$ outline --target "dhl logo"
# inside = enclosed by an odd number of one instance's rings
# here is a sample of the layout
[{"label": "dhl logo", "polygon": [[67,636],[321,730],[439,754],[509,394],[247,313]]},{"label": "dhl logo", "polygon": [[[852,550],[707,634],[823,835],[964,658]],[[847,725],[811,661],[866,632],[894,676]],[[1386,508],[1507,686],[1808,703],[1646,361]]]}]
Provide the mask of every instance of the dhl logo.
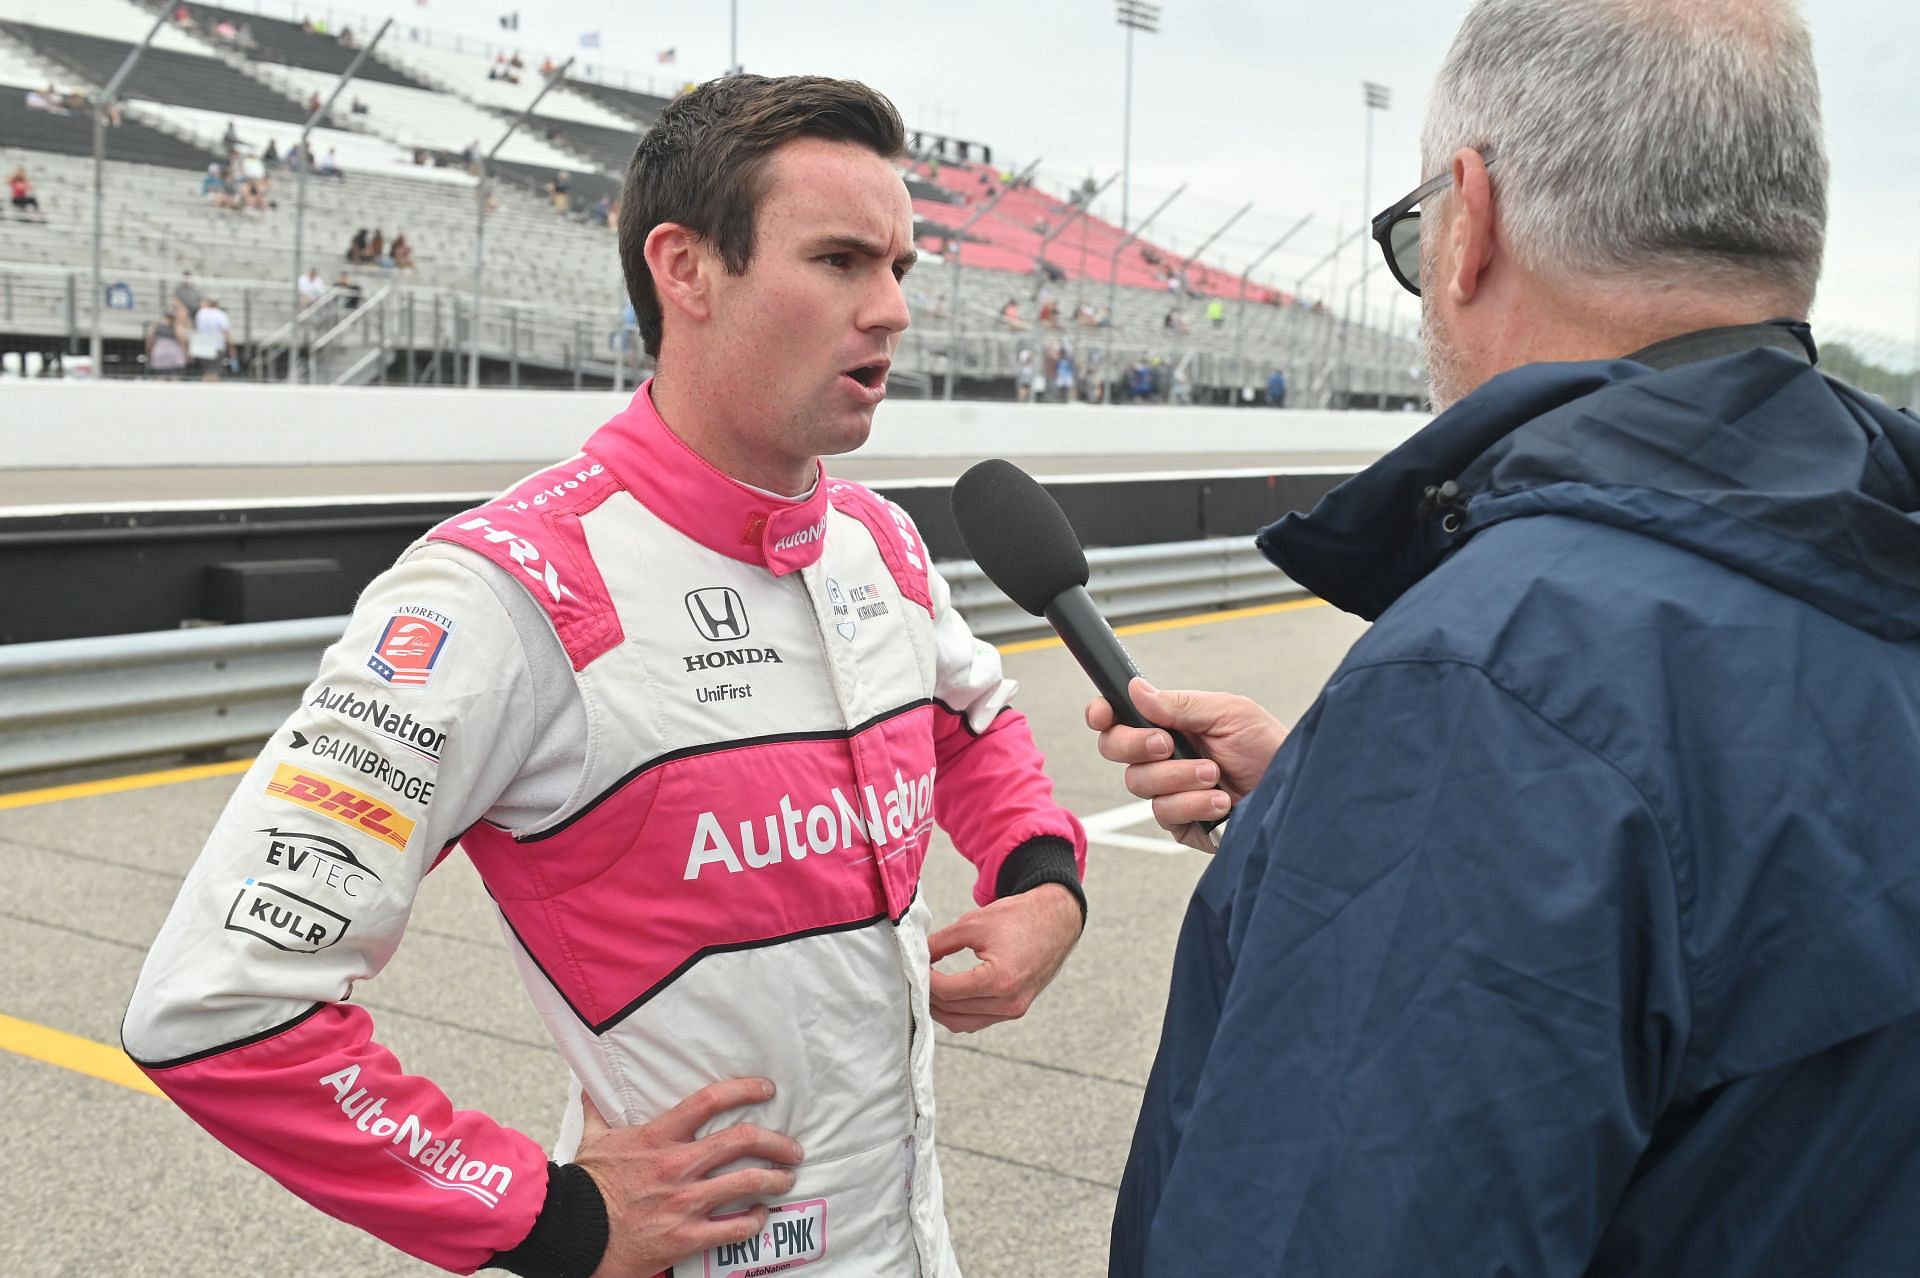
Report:
[{"label": "dhl logo", "polygon": [[404,851],[415,828],[415,822],[331,779],[315,775],[295,766],[281,764],[265,789],[268,794],[325,816],[347,827],[368,832],[398,850]]}]

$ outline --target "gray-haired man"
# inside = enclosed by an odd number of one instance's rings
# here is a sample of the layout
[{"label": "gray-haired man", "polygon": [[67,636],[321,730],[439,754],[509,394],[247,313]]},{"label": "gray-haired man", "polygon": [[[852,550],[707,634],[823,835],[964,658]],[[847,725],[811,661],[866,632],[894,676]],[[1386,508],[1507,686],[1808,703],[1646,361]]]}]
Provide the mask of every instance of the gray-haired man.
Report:
[{"label": "gray-haired man", "polygon": [[1088,710],[1102,748],[1172,831],[1240,804],[1183,926],[1167,1021],[1115,1214],[1115,1275],[1912,1275],[1920,1265],[1920,857],[1920,423],[1818,373],[1806,318],[1822,258],[1826,169],[1808,35],[1786,0],[1482,0],[1468,16],[1437,83],[1423,148],[1427,181],[1373,223],[1394,275],[1423,298],[1437,419],[1411,442],[1260,540],[1284,571],[1330,601],[1375,621],[1292,734],[1244,697],[1135,689],[1143,713],[1196,739],[1209,759],[1172,760],[1164,732],[1116,727],[1104,702]]}]

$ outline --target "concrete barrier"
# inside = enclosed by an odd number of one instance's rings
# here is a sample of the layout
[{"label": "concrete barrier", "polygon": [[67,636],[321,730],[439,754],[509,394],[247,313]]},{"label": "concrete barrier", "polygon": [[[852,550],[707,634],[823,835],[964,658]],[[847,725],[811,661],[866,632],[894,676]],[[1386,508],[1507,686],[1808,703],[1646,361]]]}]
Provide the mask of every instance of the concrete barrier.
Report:
[{"label": "concrete barrier", "polygon": [[[244,384],[70,382],[0,380],[0,467],[25,468],[342,465],[521,461],[569,456],[592,429],[625,406],[627,395],[543,391],[302,387]],[[1380,452],[1398,445],[1428,420],[1424,414],[1142,406],[1098,406],[898,400],[883,406],[862,457],[1109,456],[1113,455]]]}]

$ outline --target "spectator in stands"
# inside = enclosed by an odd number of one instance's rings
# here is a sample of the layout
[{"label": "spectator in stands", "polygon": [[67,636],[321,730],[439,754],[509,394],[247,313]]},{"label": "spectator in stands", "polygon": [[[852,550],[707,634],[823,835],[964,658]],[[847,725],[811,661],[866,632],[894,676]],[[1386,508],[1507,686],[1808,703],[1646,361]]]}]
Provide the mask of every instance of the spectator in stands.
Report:
[{"label": "spectator in stands", "polygon": [[173,298],[190,322],[199,309],[201,301],[201,294],[194,282],[191,271],[183,271],[180,279],[173,291]]},{"label": "spectator in stands", "polygon": [[1277,408],[1285,408],[1288,388],[1288,380],[1284,369],[1275,368],[1267,381],[1266,392],[1266,401],[1269,406]]},{"label": "spectator in stands", "polygon": [[1209,302],[1206,309],[1206,315],[1213,328],[1218,329],[1223,327],[1225,314],[1224,302],[1216,297]]},{"label": "spectator in stands", "polygon": [[188,364],[189,326],[186,321],[186,314],[176,301],[170,301],[161,316],[148,326],[144,342],[148,376],[161,380],[175,381]]},{"label": "spectator in stands", "polygon": [[1054,373],[1053,384],[1061,403],[1073,403],[1076,397],[1076,367],[1074,355],[1070,344],[1063,341]]},{"label": "spectator in stands", "polygon": [[387,255],[386,243],[382,230],[375,228],[366,246],[365,261],[371,264],[391,267],[391,260]]},{"label": "spectator in stands", "polygon": [[1075,323],[1082,327],[1095,327],[1099,324],[1097,314],[1092,304],[1083,299],[1077,304],[1075,314]]},{"label": "spectator in stands", "polygon": [[339,292],[343,309],[349,311],[357,309],[362,301],[362,290],[347,271],[341,270],[333,287]]},{"label": "spectator in stands", "polygon": [[612,196],[604,192],[589,210],[588,215],[590,221],[603,226],[610,224],[613,204]]},{"label": "spectator in stands", "polygon": [[1043,299],[1039,308],[1038,319],[1043,326],[1054,328],[1061,328],[1057,305],[1050,294],[1043,294]]},{"label": "spectator in stands", "polygon": [[330,147],[317,165],[315,170],[320,176],[338,179],[343,179],[344,174],[338,163],[334,150]]},{"label": "spectator in stands", "polygon": [[405,235],[403,232],[397,233],[390,250],[391,265],[396,269],[409,271],[414,269],[412,248]]},{"label": "spectator in stands", "polygon": [[189,353],[204,382],[218,381],[234,354],[230,318],[215,299],[208,297],[202,300],[194,322],[194,330],[190,337]]},{"label": "spectator in stands", "polygon": [[349,49],[357,48],[357,41],[353,34],[351,26],[343,26],[338,37],[338,43],[342,46]]},{"label": "spectator in stands", "polygon": [[546,78],[551,78],[557,70],[557,67],[550,55],[544,58],[540,69],[541,75]]},{"label": "spectator in stands", "polygon": [[277,166],[281,160],[277,145],[277,139],[270,139],[268,144],[261,158],[264,165],[270,167]]},{"label": "spectator in stands", "polygon": [[311,93],[306,103],[306,112],[310,116],[321,110],[324,102],[317,90]]},{"label": "spectator in stands", "polygon": [[[1033,383],[1037,376],[1034,363],[1033,352],[1030,348],[1022,347],[1016,352],[1015,393],[1017,402],[1027,402],[1033,397]],[[1044,376],[1039,378],[1044,386]]]},{"label": "spectator in stands", "polygon": [[50,84],[45,91],[30,89],[25,93],[25,104],[28,109],[58,115],[65,115],[69,113],[55,88]]},{"label": "spectator in stands", "polygon": [[244,52],[251,53],[257,49],[258,43],[252,31],[249,23],[242,21],[238,27],[235,39],[236,46]]},{"label": "spectator in stands", "polygon": [[368,259],[369,231],[365,228],[360,228],[355,234],[345,253],[346,260],[351,264],[364,264]]},{"label": "spectator in stands", "polygon": [[432,161],[426,149],[417,147],[412,151],[412,163],[416,166],[426,166]]},{"label": "spectator in stands", "polygon": [[508,65],[517,70],[524,69],[525,64],[519,51],[515,50],[511,56]]},{"label": "spectator in stands", "polygon": [[1152,401],[1155,389],[1153,370],[1145,360],[1137,360],[1128,370],[1126,384],[1127,401],[1136,404]]},{"label": "spectator in stands", "polygon": [[212,34],[214,38],[223,42],[232,42],[237,38],[238,28],[228,19],[222,18],[212,27]]},{"label": "spectator in stands", "polygon": [[320,299],[326,292],[327,286],[316,266],[311,268],[299,278],[297,285],[299,297],[303,306],[310,305]]},{"label": "spectator in stands", "polygon": [[24,166],[17,166],[9,180],[9,195],[11,208],[22,216],[31,215],[31,220],[45,221],[31,181]]},{"label": "spectator in stands", "polygon": [[370,109],[364,101],[356,95],[352,99],[350,109],[350,113],[354,115],[370,115]]},{"label": "spectator in stands", "polygon": [[559,170],[551,181],[546,184],[545,190],[555,211],[563,216],[568,212],[571,182],[569,173],[565,170]]},{"label": "spectator in stands", "polygon": [[1009,297],[999,314],[1002,322],[1009,328],[1019,330],[1027,327],[1021,317],[1017,298]]},{"label": "spectator in stands", "polygon": [[229,210],[238,206],[224,168],[218,161],[208,164],[207,173],[203,176],[200,189],[203,197],[210,206],[218,209]]}]

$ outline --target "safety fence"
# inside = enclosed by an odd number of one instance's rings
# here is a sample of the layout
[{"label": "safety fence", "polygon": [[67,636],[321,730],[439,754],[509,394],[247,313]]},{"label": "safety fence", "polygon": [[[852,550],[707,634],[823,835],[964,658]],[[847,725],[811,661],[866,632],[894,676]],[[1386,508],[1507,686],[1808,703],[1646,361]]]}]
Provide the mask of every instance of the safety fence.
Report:
[{"label": "safety fence", "polygon": [[[0,646],[0,775],[30,773],[137,757],[210,751],[265,739],[285,718],[315,674],[321,653],[343,633],[346,617],[329,617]],[[1091,550],[1089,591],[1109,618],[1118,621],[1160,614],[1246,604],[1303,593],[1260,556],[1249,538],[1221,539]],[[1043,624],[1011,603],[971,561],[940,564],[961,613],[981,638],[1001,640],[1043,632]]]}]

